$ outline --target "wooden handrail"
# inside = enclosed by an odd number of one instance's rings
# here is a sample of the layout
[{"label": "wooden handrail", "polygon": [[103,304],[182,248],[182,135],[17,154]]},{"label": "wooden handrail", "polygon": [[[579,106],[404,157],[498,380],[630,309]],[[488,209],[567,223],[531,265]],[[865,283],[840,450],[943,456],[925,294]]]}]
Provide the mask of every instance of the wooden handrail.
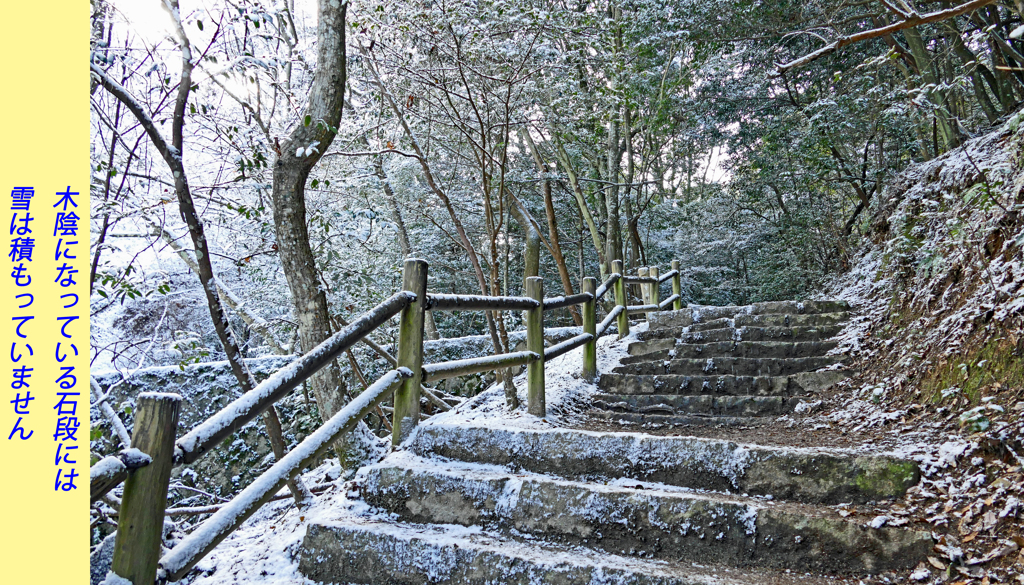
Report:
[{"label": "wooden handrail", "polygon": [[609,275],[608,279],[598,287],[595,296],[595,300],[598,301],[608,292],[621,277],[620,273],[614,273]]},{"label": "wooden handrail", "polygon": [[659,306],[654,304],[648,304],[646,305],[631,305],[626,307],[627,313],[630,315],[644,313],[660,310]]},{"label": "wooden handrail", "polygon": [[[643,268],[641,274],[649,272],[651,276],[623,277],[621,260],[612,261],[613,272],[599,288],[594,278],[584,279],[581,294],[543,299],[543,280],[536,277],[527,278],[524,297],[426,294],[427,264],[423,260],[407,259],[404,267],[403,290],[384,301],[223,409],[174,442],[173,464],[191,463],[289,393],[295,387],[396,314],[402,313],[398,357],[392,356],[373,342],[369,345],[392,364],[400,366],[382,376],[228,503],[217,507],[216,512],[159,561],[161,580],[179,580],[200,560],[291,480],[325,453],[327,449],[394,393],[395,397],[394,442],[406,437],[418,422],[421,383],[527,364],[528,411],[535,416],[545,417],[544,362],[584,345],[583,376],[592,382],[596,377],[596,342],[616,321],[619,337],[629,335],[629,313],[653,313],[674,304],[678,310],[681,301],[679,263],[673,260],[671,271],[659,278],[657,267]],[[527,351],[422,365],[423,311],[428,310],[523,310],[527,312]],[[543,312],[583,304],[584,332],[545,350],[543,336]],[[93,502],[122,480],[130,466],[114,456],[101,461],[96,478],[91,478]],[[600,324],[596,324],[596,303],[614,287],[616,304]],[[644,284],[645,304],[626,307],[626,283]],[[657,285],[672,278],[673,295],[659,304]],[[196,514],[212,511],[214,507],[205,507]],[[169,477],[159,481],[165,490]],[[169,467],[167,455],[160,460]],[[159,526],[150,531],[159,536]],[[403,424],[397,423],[401,411]]]},{"label": "wooden handrail", "polygon": [[648,277],[642,276],[624,276],[622,278],[625,283],[630,284],[642,284],[657,283],[659,282],[657,278]]},{"label": "wooden handrail", "polygon": [[350,431],[383,400],[387,399],[402,380],[413,377],[413,372],[404,367],[388,372],[372,384],[234,498],[186,537],[159,561],[159,566],[168,581],[178,581],[202,558],[272,497],[303,469],[313,463],[327,451],[341,436]]},{"label": "wooden handrail", "polygon": [[604,320],[598,325],[596,332],[596,337],[599,338],[603,336],[608,330],[614,320],[626,309],[620,305],[616,305],[606,316]]},{"label": "wooden handrail", "polygon": [[150,464],[152,460],[149,456],[137,449],[128,448],[115,455],[107,456],[90,467],[90,503],[94,503],[111,490],[126,480],[130,472]]},{"label": "wooden handrail", "polygon": [[425,383],[476,373],[524,365],[538,360],[542,356],[530,351],[524,351],[497,355],[429,364],[423,366],[423,375]]},{"label": "wooden handrail", "polygon": [[595,339],[595,336],[589,333],[582,333],[582,334],[569,339],[544,350],[544,359],[547,360],[553,359],[562,355]]},{"label": "wooden handrail", "polygon": [[369,333],[391,318],[416,299],[416,294],[403,290],[384,301],[295,361],[280,370],[253,389],[228,405],[176,441],[175,464],[185,464],[193,462],[264,411]]},{"label": "wooden handrail", "polygon": [[593,296],[589,293],[580,293],[575,295],[547,298],[543,300],[543,310],[548,311],[571,306],[582,304],[593,300]]},{"label": "wooden handrail", "polygon": [[674,294],[663,301],[659,305],[659,310],[665,310],[676,301],[680,299],[680,294]]},{"label": "wooden handrail", "polygon": [[427,294],[428,309],[434,311],[496,310],[500,311],[517,310],[527,310],[536,308],[539,304],[536,300],[525,297],[497,296],[467,295],[437,294]]}]

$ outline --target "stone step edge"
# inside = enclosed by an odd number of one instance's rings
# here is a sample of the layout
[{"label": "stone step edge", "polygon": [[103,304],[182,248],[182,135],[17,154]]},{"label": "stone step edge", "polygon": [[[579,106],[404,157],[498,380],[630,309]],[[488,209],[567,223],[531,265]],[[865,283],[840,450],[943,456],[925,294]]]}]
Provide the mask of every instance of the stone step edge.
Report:
[{"label": "stone step edge", "polygon": [[[732,358],[755,359],[796,359],[839,356],[831,353],[838,347],[838,342],[828,341],[790,342],[745,341],[741,342],[723,341],[700,344],[681,343],[677,342],[670,348],[664,347],[647,351],[638,351],[646,347],[633,347],[643,344],[648,344],[652,342],[641,342],[630,345],[627,349],[628,356],[619,361],[621,365],[681,359],[701,359]],[[770,345],[773,350],[785,345],[789,353],[800,353],[797,351],[813,344],[832,346],[816,348],[815,352],[808,352],[802,355],[771,356],[751,357],[746,354],[747,348],[736,347],[738,343]],[[711,347],[703,348],[687,358],[680,358],[678,354],[698,345],[710,346],[722,344],[722,347]],[[724,344],[732,344],[731,348],[726,348]],[[791,347],[803,344],[804,347]]]},{"label": "stone step edge", "polygon": [[741,416],[689,413],[667,414],[624,412],[596,409],[592,409],[586,413],[592,418],[614,423],[634,425],[641,425],[654,424],[659,428],[663,426],[677,427],[686,426],[705,426],[752,427],[770,424],[775,414],[759,416]]},{"label": "stone step edge", "polygon": [[658,558],[782,569],[792,568],[833,573],[866,572],[909,568],[921,561],[934,544],[929,531],[889,527],[874,529],[859,521],[846,519],[829,508],[714,493],[703,493],[635,482],[634,486],[568,481],[535,474],[515,474],[463,465],[440,465],[437,461],[401,456],[367,468],[362,489],[364,500],[407,521],[484,526],[587,546],[593,544],[614,554],[642,554],[652,538],[661,544],[645,552]]},{"label": "stone step edge", "polygon": [[[724,356],[684,358],[673,358],[665,360],[653,360],[625,361],[626,357],[616,369],[658,363],[667,368],[676,367],[706,367],[710,364],[717,369],[721,363],[724,367],[737,367],[761,365],[765,362],[794,364],[802,360],[812,364],[820,362],[826,364],[807,371],[811,372],[842,363],[849,356],[833,355],[825,355],[823,356],[811,356],[776,358],[759,358]],[[613,373],[631,373],[629,372],[616,372],[613,369]]]},{"label": "stone step edge", "polygon": [[568,585],[757,585],[769,582],[780,585],[813,585],[836,584],[836,580],[766,571],[747,571],[723,567],[695,567],[619,556],[580,547],[569,547],[543,542],[525,543],[463,527],[409,524],[380,521],[368,521],[357,524],[311,523],[299,549],[299,572],[309,579],[323,583],[398,583],[416,585],[431,583],[456,582],[468,585],[489,585],[495,583],[523,585],[552,582]]},{"label": "stone step edge", "polygon": [[882,453],[872,454],[839,449],[818,449],[745,445],[719,439],[651,435],[640,432],[601,432],[573,429],[538,429],[435,424],[421,424],[407,447],[421,457],[439,456],[467,462],[506,465],[536,473],[548,473],[567,478],[600,477],[623,477],[672,485],[751,494],[812,503],[862,502],[899,497],[921,477],[917,463]]},{"label": "stone step edge", "polygon": [[[734,394],[718,393],[719,396],[794,396],[819,393],[856,374],[855,370],[827,370],[814,372],[803,372],[778,376],[761,376],[722,374],[714,375],[666,374],[637,374],[608,372],[602,373],[597,383],[599,388],[605,393],[627,396],[640,395],[665,394],[662,392],[636,393],[613,392],[608,383],[619,387],[625,379],[632,379],[642,384],[646,381],[652,385],[669,386],[679,386],[682,378],[700,382],[702,386],[700,390],[714,392],[714,385],[757,384],[759,380],[765,380],[769,387],[778,387],[778,391],[765,394]],[[791,384],[798,386],[793,392],[788,391]],[[678,395],[694,395],[696,394],[674,393]],[[710,385],[705,388],[704,383]]]},{"label": "stone step edge", "polygon": [[[795,326],[775,325],[742,325],[738,327],[727,325],[721,327],[693,329],[693,326],[679,326],[650,329],[638,333],[637,338],[639,342],[649,342],[673,338],[678,339],[683,336],[714,335],[724,331],[732,332],[731,339],[735,339],[736,332],[741,332],[739,341],[743,341],[742,332],[747,329],[764,329],[787,330],[793,331],[793,336],[782,335],[768,339],[784,339],[791,338],[798,334],[813,333],[819,330],[836,328],[836,332],[831,332],[823,340],[830,339],[838,334],[843,329],[843,325],[837,323],[829,325],[799,325]],[[747,340],[751,341],[764,341],[762,340]]]}]

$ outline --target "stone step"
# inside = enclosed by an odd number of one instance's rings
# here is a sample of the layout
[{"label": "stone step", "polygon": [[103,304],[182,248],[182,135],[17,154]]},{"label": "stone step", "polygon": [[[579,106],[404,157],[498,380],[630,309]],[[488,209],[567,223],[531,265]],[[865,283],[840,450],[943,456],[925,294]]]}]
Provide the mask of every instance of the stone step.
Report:
[{"label": "stone step", "polygon": [[909,568],[921,561],[933,547],[930,533],[893,528],[874,529],[842,518],[830,509],[715,494],[698,494],[658,485],[639,485],[634,481],[605,485],[561,480],[539,475],[513,475],[503,470],[464,465],[443,465],[436,461],[400,455],[368,469],[362,488],[363,500],[408,522],[479,526],[541,537],[548,541],[596,547],[615,554],[693,563],[837,573],[872,573]]},{"label": "stone step", "polygon": [[489,534],[478,529],[456,526],[417,525],[384,521],[364,521],[359,523],[310,523],[299,550],[299,572],[317,583],[338,583],[424,585],[431,583],[457,583],[467,585],[534,585],[542,583],[557,585],[806,585],[838,585],[857,582],[840,578],[824,578],[773,571],[748,570],[725,567],[700,567],[689,564],[647,561],[590,549],[533,541],[526,542],[507,536]]},{"label": "stone step", "polygon": [[592,409],[587,413],[590,418],[618,424],[627,425],[631,428],[647,428],[708,426],[715,427],[754,427],[769,424],[771,420],[764,417],[755,417],[701,414],[667,414],[649,413],[649,414]]},{"label": "stone step", "polygon": [[740,306],[712,306],[692,305],[677,311],[664,311],[655,316],[651,327],[659,325],[662,320],[676,322],[685,325],[682,321],[689,319],[692,323],[706,322],[722,318],[732,318],[739,315],[805,315],[846,312],[850,311],[850,305],[845,301],[821,300],[823,301],[788,301],[766,302]]},{"label": "stone step", "polygon": [[[674,359],[658,361],[639,361],[635,363],[626,363],[613,369],[613,373],[640,375],[661,375],[668,374],[697,376],[706,375],[759,376],[785,376],[802,372],[810,372],[843,362],[843,356],[820,356],[799,358],[752,358],[720,357],[701,359]],[[643,360],[642,356],[633,359]]]},{"label": "stone step", "polygon": [[729,441],[691,437],[656,436],[639,433],[603,433],[565,429],[537,430],[533,429],[493,428],[428,423],[420,426],[410,448],[417,454],[425,457],[435,455],[466,462],[487,463],[572,479],[593,478],[628,478],[696,489],[770,496],[779,499],[818,503],[864,502],[899,497],[920,478],[917,463],[882,455],[871,455],[824,449],[799,449],[742,445]]},{"label": "stone step", "polygon": [[669,394],[692,395],[706,394],[727,395],[748,395],[765,396],[769,395],[790,396],[820,392],[849,377],[850,371],[832,370],[821,372],[803,372],[786,376],[680,375],[642,375],[607,373],[600,376],[598,387],[606,393],[617,394]]},{"label": "stone step", "polygon": [[770,327],[779,326],[788,327],[829,326],[841,324],[849,320],[850,314],[846,311],[827,313],[797,314],[739,314],[728,317],[716,317],[695,321],[685,309],[681,311],[666,311],[653,314],[650,320],[650,330],[665,329],[673,329],[683,327],[689,327],[691,331],[699,331],[727,327],[742,327],[747,326]]},{"label": "stone step", "polygon": [[672,395],[668,394],[635,395],[596,394],[593,404],[594,409],[623,413],[666,415],[687,414],[745,417],[759,417],[784,414],[792,412],[801,399],[795,397],[775,396]]},{"label": "stone step", "polygon": [[839,346],[837,341],[814,341],[792,342],[768,341],[720,341],[718,342],[694,344],[676,343],[674,347],[651,351],[649,346],[643,347],[652,342],[642,342],[630,344],[627,350],[632,356],[621,360],[620,364],[628,364],[646,361],[663,361],[669,359],[689,359],[726,357],[749,358],[786,358],[821,357]]},{"label": "stone step", "polygon": [[733,320],[721,320],[713,323],[708,328],[697,328],[698,324],[691,326],[649,330],[638,333],[638,340],[649,342],[670,340],[682,343],[705,343],[727,341],[785,341],[790,342],[827,340],[842,331],[841,325],[788,327],[783,326],[769,327],[742,327],[736,328],[732,326]]}]

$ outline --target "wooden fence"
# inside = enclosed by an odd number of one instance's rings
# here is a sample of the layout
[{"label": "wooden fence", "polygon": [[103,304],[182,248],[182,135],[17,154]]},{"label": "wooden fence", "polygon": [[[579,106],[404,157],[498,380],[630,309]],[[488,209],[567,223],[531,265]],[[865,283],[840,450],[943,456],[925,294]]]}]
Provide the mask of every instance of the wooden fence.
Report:
[{"label": "wooden fence", "polygon": [[[119,515],[112,570],[135,585],[180,580],[191,568],[304,469],[311,465],[384,401],[394,396],[392,443],[398,444],[408,437],[419,421],[421,390],[432,397],[422,384],[469,374],[526,365],[527,371],[527,411],[542,418],[546,414],[544,372],[545,362],[583,345],[582,377],[591,382],[597,378],[597,340],[608,332],[615,321],[619,338],[629,334],[629,315],[648,314],[669,308],[681,309],[678,262],[672,262],[672,270],[660,277],[657,267],[639,268],[637,276],[623,276],[622,261],[613,262],[613,273],[599,287],[595,278],[583,278],[581,293],[565,297],[544,298],[542,278],[527,277],[522,297],[433,294],[427,292],[428,265],[424,260],[406,259],[401,290],[179,438],[175,437],[181,398],[175,394],[145,393],[138,396],[131,448],[127,452],[104,459],[91,473],[91,497],[94,502],[122,481],[126,482]],[[161,558],[160,547],[170,474],[174,466],[192,463],[286,395],[319,370],[394,316],[400,315],[397,359],[389,357],[396,369],[388,371],[198,527]],[[526,351],[423,365],[424,315],[426,311],[526,311]],[[581,306],[583,321],[581,334],[545,349],[543,313],[571,306]],[[597,323],[597,304],[612,289],[615,303],[602,322]],[[627,305],[627,284],[640,285],[641,305]],[[670,279],[673,295],[660,302],[659,286]]]}]

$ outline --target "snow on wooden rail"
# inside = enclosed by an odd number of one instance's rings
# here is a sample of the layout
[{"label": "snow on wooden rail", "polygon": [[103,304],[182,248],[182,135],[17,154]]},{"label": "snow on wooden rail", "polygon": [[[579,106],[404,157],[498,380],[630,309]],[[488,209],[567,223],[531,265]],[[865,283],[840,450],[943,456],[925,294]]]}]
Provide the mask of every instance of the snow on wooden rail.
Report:
[{"label": "snow on wooden rail", "polygon": [[658,278],[658,283],[663,283],[668,280],[680,274],[678,270],[671,270]]},{"label": "snow on wooden rail", "polygon": [[578,347],[595,339],[595,336],[588,333],[584,333],[545,349],[544,354],[545,361],[558,357]]},{"label": "snow on wooden rail", "polygon": [[640,276],[625,276],[622,278],[624,282],[629,284],[658,283],[659,281],[657,278]]},{"label": "snow on wooden rail", "polygon": [[415,293],[403,291],[397,293],[367,312],[347,326],[295,361],[280,370],[253,389],[225,407],[176,441],[175,462],[179,464],[191,463],[256,417],[355,343],[417,299]]},{"label": "snow on wooden rail", "polygon": [[613,310],[609,312],[605,318],[598,326],[596,332],[596,337],[599,338],[605,334],[611,325],[624,309],[622,305],[616,305]]},{"label": "snow on wooden rail", "polygon": [[653,304],[648,304],[644,305],[631,305],[626,307],[627,313],[630,315],[644,313],[661,310],[660,309],[659,305]]},{"label": "snow on wooden rail", "polygon": [[595,294],[595,301],[599,301],[612,286],[621,278],[621,274],[617,273],[614,273],[609,276],[607,280],[599,286]]},{"label": "snow on wooden rail", "polygon": [[107,456],[90,467],[90,497],[91,503],[96,502],[112,489],[123,482],[127,478],[130,471],[149,465],[153,461],[150,457],[138,449],[130,448],[122,451],[115,455]]},{"label": "snow on wooden rail", "polygon": [[666,310],[674,302],[680,298],[680,294],[674,294],[658,304],[660,310]]},{"label": "snow on wooden rail", "polygon": [[589,293],[574,294],[576,295],[554,297],[544,299],[543,304],[543,310],[548,311],[557,309],[581,304],[592,300],[593,296]]},{"label": "snow on wooden rail", "polygon": [[536,353],[527,351],[504,354],[437,363],[423,366],[423,377],[425,382],[431,382],[460,376],[475,373],[494,370],[523,365],[539,360],[541,356]]},{"label": "snow on wooden rail", "polygon": [[535,308],[540,305],[536,300],[526,297],[496,296],[439,294],[427,294],[428,309],[434,311],[502,310],[526,310]]},{"label": "snow on wooden rail", "polygon": [[203,557],[285,486],[287,481],[312,464],[330,448],[341,436],[350,431],[381,401],[389,397],[399,383],[404,379],[413,377],[413,372],[405,367],[386,373],[257,479],[185,538],[159,561],[160,578],[170,581],[178,581]]}]

